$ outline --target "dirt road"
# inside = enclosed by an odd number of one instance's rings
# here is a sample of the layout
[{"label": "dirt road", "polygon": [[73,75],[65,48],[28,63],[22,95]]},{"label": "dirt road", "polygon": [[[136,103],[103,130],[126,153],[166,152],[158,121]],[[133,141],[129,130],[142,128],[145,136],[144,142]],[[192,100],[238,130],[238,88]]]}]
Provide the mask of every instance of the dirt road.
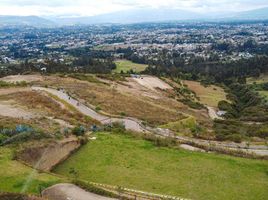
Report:
[{"label": "dirt road", "polygon": [[146,131],[141,125],[139,121],[135,119],[127,118],[112,118],[98,113],[94,110],[83,104],[79,102],[75,99],[71,97],[65,92],[62,90],[58,90],[50,88],[38,87],[32,87],[33,90],[40,91],[45,91],[50,93],[65,101],[74,107],[79,111],[85,115],[86,115],[96,120],[101,122],[103,124],[108,124],[112,122],[121,122],[125,125],[126,129],[135,131],[140,132]]},{"label": "dirt road", "polygon": [[244,143],[239,144],[231,142],[226,142],[210,141],[194,138],[183,136],[177,136],[171,131],[166,129],[146,127],[142,126],[141,122],[137,119],[131,118],[111,118],[104,115],[98,113],[92,109],[83,104],[79,103],[78,106],[78,101],[70,97],[63,91],[50,88],[36,87],[32,87],[33,90],[39,90],[48,92],[52,94],[65,101],[73,106],[82,113],[90,117],[99,121],[103,124],[108,124],[112,122],[121,122],[125,124],[126,129],[131,130],[138,132],[150,132],[166,137],[173,137],[179,141],[192,142],[202,145],[208,146],[212,144],[218,147],[230,149],[234,149],[244,151],[250,153],[254,153],[261,156],[268,155],[268,147],[264,145],[249,145],[249,146]]},{"label": "dirt road", "polygon": [[104,197],[93,193],[88,192],[72,184],[57,184],[43,191],[42,194],[43,197],[48,199],[49,200],[113,200],[113,198]]}]

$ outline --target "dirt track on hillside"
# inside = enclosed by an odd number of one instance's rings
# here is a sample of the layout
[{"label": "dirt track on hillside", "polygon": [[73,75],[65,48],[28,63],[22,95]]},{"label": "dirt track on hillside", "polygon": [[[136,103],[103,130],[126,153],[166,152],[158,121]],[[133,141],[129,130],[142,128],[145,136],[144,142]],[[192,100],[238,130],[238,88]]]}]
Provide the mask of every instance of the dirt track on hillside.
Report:
[{"label": "dirt track on hillside", "polygon": [[228,142],[208,141],[195,138],[191,138],[183,136],[175,136],[172,131],[159,128],[155,128],[147,127],[143,126],[139,120],[132,118],[111,118],[98,113],[85,105],[80,103],[76,100],[70,97],[63,91],[50,88],[36,87],[32,87],[33,90],[39,90],[46,91],[55,95],[59,98],[74,106],[78,110],[82,113],[90,117],[99,121],[103,124],[108,124],[112,122],[121,122],[125,124],[126,129],[138,132],[151,132],[160,135],[164,137],[173,137],[183,142],[193,142],[202,145],[209,146],[212,142],[215,146],[223,148],[241,150],[248,153],[254,153],[263,156],[268,155],[268,147],[263,145],[250,145],[249,147],[244,144],[239,144]]}]

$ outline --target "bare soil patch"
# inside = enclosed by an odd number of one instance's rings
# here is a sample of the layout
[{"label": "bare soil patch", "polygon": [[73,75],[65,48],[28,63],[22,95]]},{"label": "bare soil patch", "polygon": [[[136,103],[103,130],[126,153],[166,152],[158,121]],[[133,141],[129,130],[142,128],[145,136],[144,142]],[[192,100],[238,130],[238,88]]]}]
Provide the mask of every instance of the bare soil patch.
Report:
[{"label": "bare soil patch", "polygon": [[196,93],[197,97],[199,97],[201,103],[212,107],[216,107],[218,106],[218,102],[222,100],[226,100],[226,94],[223,89],[223,88],[213,85],[205,87],[206,86],[201,85],[201,83],[200,82],[192,81],[183,81],[184,84],[188,86],[188,88]]},{"label": "bare soil patch", "polygon": [[17,158],[20,160],[29,164],[38,170],[49,171],[55,166],[59,163],[66,159],[70,154],[78,148],[80,147],[80,143],[78,139],[73,137],[69,138],[67,138],[61,141],[58,141],[53,143],[46,146],[46,145],[39,146],[27,148],[18,153]]},{"label": "bare soil patch", "polygon": [[15,107],[6,103],[2,102],[0,102],[0,115],[3,116],[8,117],[19,118],[28,119],[35,118],[37,115],[28,111],[24,110],[21,108]]},{"label": "bare soil patch", "polygon": [[43,79],[44,78],[40,75],[10,75],[12,76],[8,76],[1,78],[0,79],[0,80],[8,82],[19,82],[24,81],[28,83],[38,81],[42,81]]},{"label": "bare soil patch", "polygon": [[132,79],[134,80],[140,84],[141,85],[151,90],[156,90],[156,88],[165,89],[172,89],[172,87],[168,85],[168,84],[156,77],[150,76],[140,76],[142,77],[134,78]]}]

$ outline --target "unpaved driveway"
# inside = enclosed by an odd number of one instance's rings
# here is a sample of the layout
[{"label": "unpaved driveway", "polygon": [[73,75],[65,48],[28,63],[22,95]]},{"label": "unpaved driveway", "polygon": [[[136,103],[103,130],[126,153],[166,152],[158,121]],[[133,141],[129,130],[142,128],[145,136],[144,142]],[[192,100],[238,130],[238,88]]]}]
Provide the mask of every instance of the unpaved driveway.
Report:
[{"label": "unpaved driveway", "polygon": [[43,197],[48,199],[49,200],[113,200],[113,198],[104,197],[93,193],[88,192],[72,184],[57,184],[43,191],[42,194]]}]

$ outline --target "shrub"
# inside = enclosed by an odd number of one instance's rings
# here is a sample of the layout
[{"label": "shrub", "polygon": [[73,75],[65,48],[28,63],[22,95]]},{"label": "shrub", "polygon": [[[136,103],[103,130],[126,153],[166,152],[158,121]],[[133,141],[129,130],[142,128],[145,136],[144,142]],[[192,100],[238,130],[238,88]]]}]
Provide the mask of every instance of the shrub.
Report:
[{"label": "shrub", "polygon": [[72,133],[77,136],[83,136],[85,134],[86,130],[83,126],[77,126],[72,129]]},{"label": "shrub", "polygon": [[101,110],[101,107],[100,106],[96,106],[95,110],[97,111],[97,112]]}]

